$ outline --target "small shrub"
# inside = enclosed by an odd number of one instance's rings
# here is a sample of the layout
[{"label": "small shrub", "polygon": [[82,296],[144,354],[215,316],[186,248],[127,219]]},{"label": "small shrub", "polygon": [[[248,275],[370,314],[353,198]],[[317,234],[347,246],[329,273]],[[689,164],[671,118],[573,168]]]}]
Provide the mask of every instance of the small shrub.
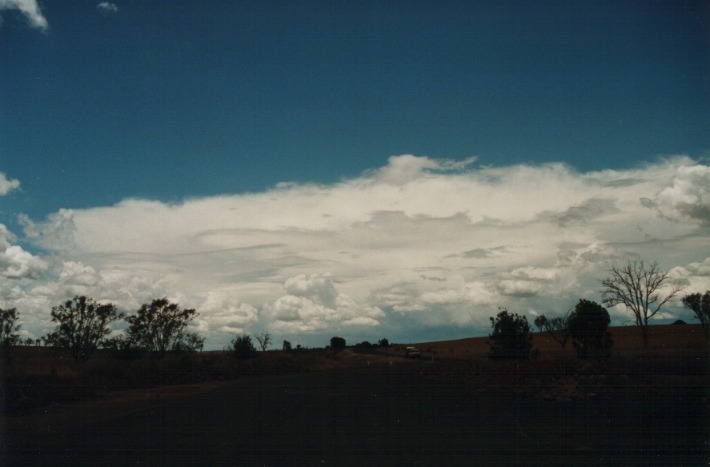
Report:
[{"label": "small shrub", "polygon": [[335,336],[330,339],[330,345],[332,349],[336,350],[340,350],[345,348],[346,346],[346,341],[344,338]]},{"label": "small shrub", "polygon": [[231,341],[229,350],[232,352],[235,357],[240,358],[250,358],[256,356],[256,349],[252,342],[251,337],[245,334],[237,337]]},{"label": "small shrub", "polygon": [[574,347],[579,358],[608,357],[611,355],[611,349],[613,341],[608,330],[610,319],[608,311],[600,305],[592,301],[581,299],[576,306],[569,318],[568,324]]}]

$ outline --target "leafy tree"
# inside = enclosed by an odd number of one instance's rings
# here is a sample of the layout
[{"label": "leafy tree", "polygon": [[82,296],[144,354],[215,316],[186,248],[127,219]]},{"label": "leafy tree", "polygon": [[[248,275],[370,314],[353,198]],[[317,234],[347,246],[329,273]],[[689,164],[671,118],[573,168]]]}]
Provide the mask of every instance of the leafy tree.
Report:
[{"label": "leafy tree", "polygon": [[204,346],[205,337],[201,336],[196,332],[187,332],[184,338],[179,342],[175,346],[174,350],[184,352],[201,352]]},{"label": "leafy tree", "polygon": [[344,338],[335,336],[330,339],[330,345],[332,349],[344,349],[346,346],[346,341]]},{"label": "leafy tree", "polygon": [[610,356],[610,350],[613,343],[611,336],[608,331],[608,327],[610,322],[610,317],[608,311],[598,303],[581,298],[575,307],[568,320],[569,332],[572,338],[575,349],[580,358],[599,357],[606,357]]},{"label": "leafy tree", "polygon": [[266,332],[256,333],[255,337],[262,351],[266,351],[271,342],[272,339],[270,334]]},{"label": "leafy tree", "polygon": [[0,345],[9,347],[18,344],[20,339],[19,335],[15,333],[20,329],[20,324],[15,324],[18,319],[18,312],[14,307],[9,309],[0,309]]},{"label": "leafy tree", "polygon": [[69,300],[59,306],[53,307],[51,311],[52,321],[58,323],[54,331],[48,334],[45,339],[47,345],[68,349],[77,362],[86,360],[104,342],[106,337],[110,332],[109,325],[123,317],[112,304],[100,304],[90,298],[83,296],[76,296],[73,300]]},{"label": "leafy tree", "polygon": [[246,335],[238,336],[230,342],[230,349],[237,358],[247,358],[256,356],[256,349],[253,344],[250,336],[245,334]]},{"label": "leafy tree", "polygon": [[710,291],[706,291],[705,294],[696,293],[687,295],[682,298],[682,302],[685,307],[693,311],[696,317],[700,322],[705,335],[706,342],[709,338],[710,324]]},{"label": "leafy tree", "polygon": [[143,304],[136,315],[128,316],[125,320],[130,324],[127,333],[131,345],[144,350],[161,354],[170,351],[196,350],[197,343],[201,346],[204,340],[194,333],[188,332],[188,326],[197,313],[194,309],[183,309],[178,304],[172,303],[166,298],[152,300],[151,304]]},{"label": "leafy tree", "polygon": [[503,358],[525,358],[529,357],[532,346],[532,335],[529,324],[526,317],[513,313],[509,313],[506,309],[502,309],[495,318],[491,317],[492,332],[489,336],[489,344],[490,348],[489,357],[494,359]]},{"label": "leafy tree", "polygon": [[292,345],[288,340],[284,340],[283,342],[282,349],[284,351],[291,351],[292,349]]},{"label": "leafy tree", "polygon": [[384,348],[388,348],[390,344],[387,338],[383,338],[378,341],[378,346]]},{"label": "leafy tree", "polygon": [[647,266],[641,261],[628,262],[624,267],[613,267],[610,276],[601,282],[604,288],[602,301],[608,308],[621,303],[633,312],[635,319],[636,325],[640,327],[644,347],[648,347],[648,330],[649,322],[660,310],[664,305],[684,288],[680,285],[673,283],[665,295],[660,295],[659,290],[673,277],[667,272],[661,271],[655,262]]}]

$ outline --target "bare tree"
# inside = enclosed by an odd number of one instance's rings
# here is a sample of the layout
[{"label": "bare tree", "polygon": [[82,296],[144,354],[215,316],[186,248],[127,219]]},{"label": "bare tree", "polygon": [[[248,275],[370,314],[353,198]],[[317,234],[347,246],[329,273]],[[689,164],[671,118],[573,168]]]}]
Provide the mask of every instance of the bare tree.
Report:
[{"label": "bare tree", "polygon": [[672,275],[660,270],[656,262],[646,266],[643,261],[632,261],[621,267],[612,267],[610,276],[602,281],[603,289],[602,301],[608,308],[621,303],[633,312],[637,326],[641,329],[644,347],[648,347],[648,329],[649,321],[659,312],[662,307],[684,288],[681,284],[670,283],[670,287],[664,296],[660,294],[660,290],[666,282],[670,282]]},{"label": "bare tree", "polygon": [[542,325],[544,331],[557,342],[560,344],[563,349],[566,348],[566,344],[570,336],[569,323],[569,312],[567,315],[560,317],[555,317],[548,319],[541,315],[545,319]]},{"label": "bare tree", "polygon": [[537,327],[539,332],[542,332],[545,328],[546,323],[547,325],[548,320],[544,315],[540,315],[535,318],[534,323],[536,327]]},{"label": "bare tree", "polygon": [[266,351],[268,347],[271,343],[271,335],[266,332],[256,333],[255,337],[262,351]]}]

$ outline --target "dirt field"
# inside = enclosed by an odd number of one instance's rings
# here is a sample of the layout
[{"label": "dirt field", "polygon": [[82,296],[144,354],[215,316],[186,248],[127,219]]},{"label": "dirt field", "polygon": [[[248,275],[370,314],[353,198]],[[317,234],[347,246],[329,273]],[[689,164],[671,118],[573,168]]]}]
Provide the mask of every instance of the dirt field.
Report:
[{"label": "dirt field", "polygon": [[[601,362],[580,362],[570,356],[549,354],[527,362],[492,362],[465,349],[481,347],[481,341],[436,343],[421,361],[388,356],[353,356],[354,366],[296,374],[246,377],[233,381],[122,391],[105,398],[34,408],[0,418],[3,443],[0,465],[447,465],[536,464],[707,465],[710,461],[710,418],[707,350],[688,340],[688,330],[668,327],[665,332],[687,336],[670,346],[659,340],[648,351],[628,346],[617,330],[622,354]],[[459,358],[441,358],[452,347]]]},{"label": "dirt field", "polygon": [[319,372],[301,375],[250,378],[212,386],[186,388],[182,394],[175,387],[172,394],[156,390],[131,391],[130,397],[120,400],[83,402],[12,416],[6,420],[5,465],[431,465],[512,463],[517,464],[631,464],[700,465],[709,462],[707,387],[621,393],[618,398],[589,398],[572,401],[545,400],[501,392],[498,388],[456,384],[423,376],[435,362],[419,362]]}]

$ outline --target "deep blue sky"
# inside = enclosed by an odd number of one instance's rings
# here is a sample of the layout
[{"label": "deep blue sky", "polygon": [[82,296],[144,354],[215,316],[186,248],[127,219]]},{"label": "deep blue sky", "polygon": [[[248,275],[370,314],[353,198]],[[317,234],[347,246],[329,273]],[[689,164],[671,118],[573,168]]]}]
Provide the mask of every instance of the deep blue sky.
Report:
[{"label": "deep blue sky", "polygon": [[564,161],[581,170],[627,167],[663,155],[683,153],[702,158],[710,146],[710,56],[709,9],[706,2],[612,1],[608,2],[332,1],[299,2],[283,1],[114,1],[117,12],[101,13],[95,1],[42,2],[41,7],[50,27],[45,32],[32,27],[15,11],[4,11],[0,32],[0,171],[22,183],[22,189],[4,197],[4,217],[23,212],[37,219],[59,209],[113,204],[129,196],[174,201],[187,197],[263,190],[281,181],[332,182],[383,165],[390,155],[408,153],[460,160],[475,155],[483,165]]}]

